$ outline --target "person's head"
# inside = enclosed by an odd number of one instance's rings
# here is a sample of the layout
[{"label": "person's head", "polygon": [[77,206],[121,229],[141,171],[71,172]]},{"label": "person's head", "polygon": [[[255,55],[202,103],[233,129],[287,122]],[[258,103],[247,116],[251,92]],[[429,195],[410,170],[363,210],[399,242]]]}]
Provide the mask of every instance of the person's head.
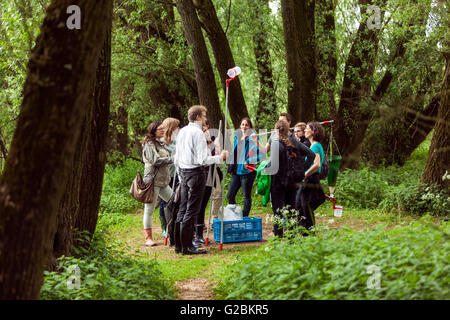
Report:
[{"label": "person's head", "polygon": [[203,125],[206,119],[207,109],[205,106],[199,105],[194,105],[196,106],[192,106],[188,111],[188,118],[189,122],[201,122],[202,126]]},{"label": "person's head", "polygon": [[178,119],[169,117],[165,119],[162,123],[162,125],[164,129],[164,140],[167,145],[170,145],[179,128],[180,121]]},{"label": "person's head", "polygon": [[284,136],[289,137],[289,127],[288,122],[287,122],[284,120],[278,120],[275,125],[275,129],[277,132],[279,136]]},{"label": "person's head", "polygon": [[142,145],[144,145],[148,143],[148,142],[152,142],[154,143],[162,137],[164,133],[164,129],[161,121],[155,121],[150,124],[147,131],[146,135],[142,142]]},{"label": "person's head", "polygon": [[290,140],[290,128],[288,123],[284,120],[280,120],[276,122],[275,127],[276,130],[278,134],[279,138],[286,146],[291,148],[290,152],[292,157],[296,157],[296,153],[291,149],[295,148]]},{"label": "person's head", "polygon": [[287,122],[289,127],[289,129],[292,121],[292,116],[288,113],[281,113],[278,120],[283,120]]},{"label": "person's head", "polygon": [[305,137],[311,141],[321,142],[325,136],[325,133],[322,126],[321,126],[319,122],[309,122],[306,127],[305,132]]},{"label": "person's head", "polygon": [[304,136],[304,132],[306,128],[306,124],[303,122],[298,122],[294,127],[294,133],[296,138],[299,139]]},{"label": "person's head", "polygon": [[245,117],[241,120],[240,127],[240,128],[242,132],[244,135],[249,132],[251,132],[247,130],[254,128],[253,127],[252,123],[249,117]]}]

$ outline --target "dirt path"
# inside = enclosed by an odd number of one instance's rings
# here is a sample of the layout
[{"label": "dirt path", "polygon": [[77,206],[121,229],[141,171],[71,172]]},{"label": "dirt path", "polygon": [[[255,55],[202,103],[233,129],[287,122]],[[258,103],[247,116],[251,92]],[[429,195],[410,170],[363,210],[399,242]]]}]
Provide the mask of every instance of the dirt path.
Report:
[{"label": "dirt path", "polygon": [[[176,283],[176,290],[180,300],[211,300],[215,298],[214,288],[217,284],[217,280],[210,276],[198,276],[181,280]],[[154,229],[155,241],[159,244],[155,247],[148,248],[142,245],[142,236],[139,232],[135,237],[129,237],[128,243],[138,251],[151,252],[159,252],[160,258],[171,260],[179,259],[179,255],[175,254],[172,247],[162,245],[165,242],[161,236],[161,229],[159,224],[155,220]],[[357,218],[350,215],[346,215],[341,218],[336,218],[329,214],[317,214],[316,223],[326,225],[331,229],[338,229],[345,225],[349,226],[350,228],[359,230],[373,226],[363,219]],[[231,243],[224,244],[224,254],[228,251],[232,252],[234,247],[255,246],[260,246],[266,244],[268,239],[272,236],[272,230],[273,224],[271,216],[261,212],[254,215],[262,218],[262,225],[263,241],[258,241]],[[219,244],[213,240],[213,233],[211,229],[209,246],[207,248],[209,254],[215,255],[219,253]],[[206,229],[204,235],[206,238]],[[192,260],[197,258],[193,256]],[[198,258],[202,257],[201,254]],[[139,210],[137,213],[141,213]]]},{"label": "dirt path", "polygon": [[180,300],[211,300],[214,298],[214,294],[213,289],[214,285],[211,283],[211,279],[205,278],[193,278],[187,279],[176,283],[176,287],[178,294]]}]

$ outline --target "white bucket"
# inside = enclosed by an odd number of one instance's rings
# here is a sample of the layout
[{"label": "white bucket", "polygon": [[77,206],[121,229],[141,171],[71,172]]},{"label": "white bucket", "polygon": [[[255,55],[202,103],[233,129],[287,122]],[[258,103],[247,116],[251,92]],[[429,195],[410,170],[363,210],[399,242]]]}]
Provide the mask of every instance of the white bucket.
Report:
[{"label": "white bucket", "polygon": [[237,66],[233,68],[228,70],[227,73],[227,75],[231,78],[233,78],[237,76],[241,73],[241,68]]},{"label": "white bucket", "polygon": [[334,216],[337,217],[342,217],[343,209],[343,207],[341,206],[335,206],[334,212]]}]

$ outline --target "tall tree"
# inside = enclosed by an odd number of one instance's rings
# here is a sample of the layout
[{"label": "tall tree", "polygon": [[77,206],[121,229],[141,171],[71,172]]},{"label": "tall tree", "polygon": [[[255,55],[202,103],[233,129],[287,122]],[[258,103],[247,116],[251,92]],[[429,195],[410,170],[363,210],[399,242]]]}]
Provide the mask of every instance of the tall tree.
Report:
[{"label": "tall tree", "polygon": [[316,25],[319,27],[316,30],[316,41],[318,48],[318,68],[317,73],[318,87],[317,91],[318,93],[317,100],[320,100],[320,94],[322,94],[323,105],[324,104],[330,107],[325,109],[330,112],[329,119],[335,119],[336,115],[336,103],[335,96],[337,71],[336,42],[335,11],[337,2],[334,0],[324,0],[316,3]]},{"label": "tall tree", "polygon": [[58,214],[58,227],[54,238],[53,249],[49,256],[48,269],[55,270],[57,266],[56,259],[62,256],[71,256],[73,247],[78,235],[75,231],[87,231],[87,235],[91,238],[95,230],[98,214],[106,156],[106,141],[109,116],[110,96],[111,50],[111,26],[107,27],[105,41],[98,64],[95,84],[91,90],[91,96],[90,107],[85,116],[71,167],[71,171],[66,182],[66,189],[60,203]]},{"label": "tall tree", "polygon": [[282,0],[281,3],[284,33],[284,39],[286,51],[286,61],[288,78],[289,82],[288,89],[288,106],[287,111],[294,117],[294,122],[301,121],[312,121],[316,105],[317,71],[316,59],[315,36],[315,0]]},{"label": "tall tree", "polygon": [[83,17],[80,30],[66,28],[66,22],[69,16],[66,12],[72,1],[66,0],[55,0],[48,6],[40,34],[30,56],[27,79],[24,88],[24,96],[18,121],[3,174],[0,179],[0,299],[37,299],[43,278],[43,272],[56,230],[58,207],[64,191],[64,183],[70,173],[70,166],[84,118],[90,106],[90,93],[96,77],[95,72],[112,13],[112,0],[102,0],[96,1],[80,0],[76,3],[81,10]]},{"label": "tall tree", "polygon": [[[226,88],[227,70],[236,66],[228,40],[218,18],[213,4],[211,0],[194,0],[193,3],[197,10],[199,20],[208,37],[212,48],[223,89],[225,93]],[[228,106],[230,114],[230,117],[235,128],[239,127],[241,119],[249,116],[242,91],[239,77],[229,84],[229,99]]]},{"label": "tall tree", "polygon": [[[450,136],[450,58],[450,52],[445,52],[446,64],[439,108],[433,136],[426,164],[420,181],[427,184],[438,184],[442,189],[446,190],[450,193],[450,179],[447,177],[443,179],[445,173],[450,174],[450,148],[449,146]],[[449,44],[447,41],[447,48],[449,48]]]},{"label": "tall tree", "polygon": [[218,128],[219,122],[224,117],[220,107],[214,75],[210,59],[202,32],[200,23],[194,6],[192,0],[177,0],[176,3],[177,9],[181,17],[186,38],[188,43],[192,50],[192,58],[200,103],[208,108],[208,117],[212,127]]},{"label": "tall tree", "polygon": [[74,229],[84,232],[92,239],[97,224],[99,208],[106,162],[108,127],[110,108],[111,74],[111,23],[107,29],[107,35],[99,61],[97,69],[96,80],[93,97],[93,105],[91,117],[90,129],[87,133],[88,137],[86,154],[82,164],[81,181],[83,185],[79,193],[79,207],[74,224]]},{"label": "tall tree", "polygon": [[[362,20],[358,28],[355,39],[350,50],[345,67],[343,83],[341,90],[339,107],[336,116],[335,137],[341,153],[343,157],[343,163],[341,168],[359,168],[359,159],[361,143],[367,126],[366,114],[373,111],[367,106],[363,107],[360,102],[371,93],[371,86],[378,49],[378,40],[379,28],[368,28],[366,14],[368,5],[374,2],[371,0],[359,0],[362,16]],[[382,0],[383,3],[387,0]]]},{"label": "tall tree", "polygon": [[276,111],[277,111],[276,104],[275,86],[273,76],[273,71],[269,47],[267,27],[265,27],[265,21],[269,16],[265,13],[270,11],[268,0],[248,0],[247,3],[250,8],[250,19],[255,31],[252,37],[253,39],[253,50],[255,57],[257,69],[259,77],[259,94],[258,103],[255,116],[255,128],[269,128],[273,125],[273,120],[277,118]]},{"label": "tall tree", "polygon": [[[125,1],[113,16],[116,20],[114,36],[114,49],[113,64],[117,78],[113,77],[113,107],[112,122],[118,124],[120,129],[125,128],[125,116],[126,112],[129,121],[128,126],[129,131],[133,136],[132,140],[140,141],[148,126],[149,122],[167,117],[173,117],[178,119],[184,124],[187,107],[199,103],[197,86],[194,73],[192,69],[187,42],[182,35],[182,31],[176,24],[174,16],[174,4],[170,2]],[[120,148],[123,154],[125,144],[129,146],[128,137],[123,130],[117,130],[118,125],[113,125],[111,129],[113,136],[119,138],[111,142],[116,150]],[[136,145],[137,157],[141,157],[141,147],[139,141]],[[129,34],[135,35],[133,42],[129,41]]]}]

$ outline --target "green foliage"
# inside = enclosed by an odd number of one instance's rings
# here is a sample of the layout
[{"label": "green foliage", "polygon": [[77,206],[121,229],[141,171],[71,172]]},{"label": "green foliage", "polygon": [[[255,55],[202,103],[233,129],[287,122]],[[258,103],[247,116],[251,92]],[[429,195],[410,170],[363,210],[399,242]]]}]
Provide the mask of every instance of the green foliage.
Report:
[{"label": "green foliage", "polygon": [[140,169],[143,175],[143,165],[135,160],[128,159],[122,164],[118,164],[117,166],[107,165],[105,171],[102,194],[100,203],[99,216],[99,224],[102,226],[109,226],[123,222],[123,215],[143,205],[133,199],[129,194],[130,186],[138,171]]},{"label": "green foliage", "polygon": [[384,168],[372,169],[365,167],[360,170],[347,170],[339,175],[335,194],[341,204],[355,208],[377,208],[389,212],[399,212],[416,216],[420,216],[427,213],[437,216],[450,216],[450,200],[446,190],[441,190],[436,186],[429,186],[421,184],[420,180],[427,157],[431,139],[431,135],[412,153],[410,157],[402,167],[395,165]]},{"label": "green foliage", "polygon": [[[220,299],[260,299],[264,300],[330,299],[447,299],[449,295],[450,267],[448,263],[450,257],[450,225],[435,226],[430,221],[430,217],[403,227],[399,227],[389,230],[383,225],[369,231],[356,231],[346,228],[335,231],[324,229],[315,236],[299,238],[288,242],[275,241],[261,248],[254,254],[242,257],[227,270],[224,280],[215,289]],[[375,281],[378,276],[380,281],[378,290]],[[378,271],[373,273],[372,268]]]},{"label": "green foliage", "polygon": [[360,170],[353,170],[349,169],[347,170],[339,176],[336,188],[336,197],[340,200],[338,201],[346,206],[351,206],[357,208],[376,208],[381,201],[384,195],[384,190],[388,185],[385,177],[378,173],[368,168],[364,168]]},{"label": "green foliage", "polygon": [[445,190],[441,190],[435,185],[428,186],[420,183],[415,184],[402,184],[398,186],[388,188],[385,193],[384,199],[380,202],[380,208],[387,211],[396,211],[405,212],[414,215],[420,216],[427,213],[438,216],[450,217],[450,198]]},{"label": "green foliage", "polygon": [[[101,231],[96,233],[88,249],[81,249],[75,250],[77,256],[71,257],[60,257],[59,262],[59,272],[44,272],[44,283],[41,289],[41,300],[107,300],[111,299],[118,300],[153,300],[174,299],[175,294],[172,284],[167,282],[162,275],[155,260],[144,260],[137,256],[131,256],[125,252],[123,244],[117,241],[108,242]],[[77,271],[80,278],[77,288]]]},{"label": "green foliage", "polygon": [[39,26],[44,16],[44,6],[48,1],[29,0],[29,1],[19,0],[21,1],[2,1],[0,7],[0,116],[0,133],[8,146],[10,144],[15,127],[15,121],[19,113],[19,108],[22,101],[22,90],[26,76],[29,53],[39,32]]}]

